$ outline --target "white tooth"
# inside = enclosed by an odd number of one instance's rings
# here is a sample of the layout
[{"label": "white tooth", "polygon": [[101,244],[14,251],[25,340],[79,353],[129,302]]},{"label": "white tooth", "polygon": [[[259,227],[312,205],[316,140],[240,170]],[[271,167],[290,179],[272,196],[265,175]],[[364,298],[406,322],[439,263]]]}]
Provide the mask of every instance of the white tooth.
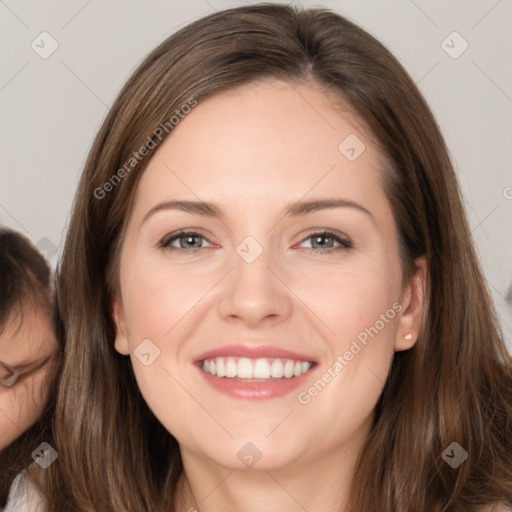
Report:
[{"label": "white tooth", "polygon": [[230,357],[226,359],[225,371],[226,377],[233,378],[231,377],[236,377],[237,373],[237,365],[234,359],[235,358]]},{"label": "white tooth", "polygon": [[271,377],[276,378],[282,378],[283,376],[284,371],[282,362],[278,359],[274,360],[271,366]]},{"label": "white tooth", "polygon": [[224,361],[222,358],[216,358],[216,365],[217,373],[217,377],[223,377],[226,375],[226,371]]},{"label": "white tooth", "polygon": [[284,377],[289,378],[293,377],[294,371],[294,362],[290,360],[287,360],[284,366]]},{"label": "white tooth", "polygon": [[301,365],[301,372],[302,374],[306,373],[309,369],[310,367],[310,363],[308,362],[302,362]]},{"label": "white tooth", "polygon": [[252,379],[253,377],[253,368],[251,360],[243,357],[238,360],[237,375],[239,378]]},{"label": "white tooth", "polygon": [[214,360],[211,360],[210,363],[210,370],[209,370],[211,375],[215,376],[216,374],[216,365]]},{"label": "white tooth", "polygon": [[301,371],[301,362],[296,362],[294,367],[294,371],[293,373],[295,377],[300,376],[302,372]]},{"label": "white tooth", "polygon": [[265,359],[257,359],[254,366],[254,378],[262,379],[266,379],[270,378],[271,374],[270,370],[270,366],[267,360]]},{"label": "white tooth", "polygon": [[203,363],[203,371],[206,371],[204,372],[209,373],[209,362],[208,360],[204,360]]}]

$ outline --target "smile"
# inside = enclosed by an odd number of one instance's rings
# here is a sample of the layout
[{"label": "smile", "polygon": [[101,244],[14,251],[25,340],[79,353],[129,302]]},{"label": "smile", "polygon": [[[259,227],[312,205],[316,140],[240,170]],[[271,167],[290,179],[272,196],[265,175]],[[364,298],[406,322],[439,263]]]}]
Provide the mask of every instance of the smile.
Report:
[{"label": "smile", "polygon": [[301,376],[309,371],[313,363],[306,361],[278,358],[259,358],[255,359],[244,357],[217,357],[203,360],[201,367],[203,372],[216,377],[223,377],[240,381],[265,382],[277,379],[289,379]]}]

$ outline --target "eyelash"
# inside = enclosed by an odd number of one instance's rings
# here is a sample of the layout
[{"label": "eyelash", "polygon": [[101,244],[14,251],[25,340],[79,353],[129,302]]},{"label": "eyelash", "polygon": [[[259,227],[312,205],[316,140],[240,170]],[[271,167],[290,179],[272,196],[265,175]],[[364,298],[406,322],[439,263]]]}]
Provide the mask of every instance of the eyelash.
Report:
[{"label": "eyelash", "polygon": [[[338,233],[334,231],[326,229],[321,231],[312,233],[302,240],[301,243],[311,238],[320,236],[325,237],[330,237],[340,244],[340,246],[325,249],[319,248],[305,248],[310,252],[314,254],[337,251],[338,250],[347,250],[353,248],[353,243],[349,240],[343,237]],[[183,230],[166,237],[158,244],[161,249],[172,251],[184,251],[189,254],[193,254],[207,247],[201,247],[193,249],[189,249],[174,247],[170,245],[173,241],[177,240],[186,235],[189,236],[198,236],[209,242],[205,236],[197,232]]]}]

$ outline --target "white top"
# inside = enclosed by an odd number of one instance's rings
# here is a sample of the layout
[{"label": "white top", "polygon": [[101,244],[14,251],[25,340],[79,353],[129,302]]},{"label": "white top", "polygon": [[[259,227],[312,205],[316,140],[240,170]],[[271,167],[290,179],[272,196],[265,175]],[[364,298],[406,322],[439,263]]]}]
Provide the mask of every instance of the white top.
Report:
[{"label": "white top", "polygon": [[[30,478],[27,478],[26,471],[22,471],[15,479],[11,487],[6,507],[2,512],[46,512],[45,499],[38,491]],[[497,505],[496,508],[492,507],[488,508],[486,507],[482,509],[482,512],[512,512],[512,509],[505,507],[502,505]]]},{"label": "white top", "polygon": [[26,469],[23,472],[19,473],[13,482],[9,494],[6,506],[3,512],[44,512],[46,508],[45,505],[45,499],[39,492],[30,478],[27,478]]}]

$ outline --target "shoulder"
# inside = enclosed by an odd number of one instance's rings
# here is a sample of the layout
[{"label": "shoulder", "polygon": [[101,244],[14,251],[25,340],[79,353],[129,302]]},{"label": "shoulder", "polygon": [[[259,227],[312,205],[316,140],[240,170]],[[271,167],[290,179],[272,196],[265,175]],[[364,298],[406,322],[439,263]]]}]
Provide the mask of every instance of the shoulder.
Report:
[{"label": "shoulder", "polygon": [[4,512],[45,512],[46,508],[44,497],[39,492],[31,478],[25,470],[16,477],[12,485]]}]

